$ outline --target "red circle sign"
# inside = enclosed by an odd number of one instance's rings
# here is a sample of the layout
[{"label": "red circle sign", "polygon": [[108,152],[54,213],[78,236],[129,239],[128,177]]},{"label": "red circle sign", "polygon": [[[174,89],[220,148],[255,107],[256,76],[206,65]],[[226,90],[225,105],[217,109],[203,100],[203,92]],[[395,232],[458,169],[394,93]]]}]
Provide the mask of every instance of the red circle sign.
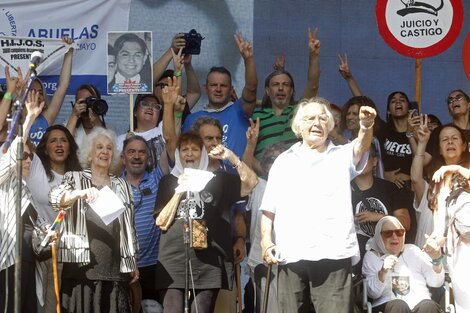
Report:
[{"label": "red circle sign", "polygon": [[448,49],[457,38],[460,32],[462,26],[464,13],[461,0],[429,0],[425,1],[401,0],[377,0],[376,11],[376,18],[380,34],[389,46],[401,54],[415,58],[422,58],[434,56]]},{"label": "red circle sign", "polygon": [[470,80],[470,33],[469,31],[465,40],[462,53],[464,68],[468,79]]}]

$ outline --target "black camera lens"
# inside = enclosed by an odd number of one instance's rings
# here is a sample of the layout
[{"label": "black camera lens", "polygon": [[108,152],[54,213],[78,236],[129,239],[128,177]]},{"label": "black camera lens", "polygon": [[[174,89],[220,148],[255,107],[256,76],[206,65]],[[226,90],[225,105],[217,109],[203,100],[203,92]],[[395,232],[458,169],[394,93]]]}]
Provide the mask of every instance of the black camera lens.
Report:
[{"label": "black camera lens", "polygon": [[107,113],[108,107],[107,102],[104,100],[96,98],[96,97],[91,96],[87,98],[86,97],[85,101],[87,108],[91,108],[91,109],[95,114],[100,115],[104,115]]}]

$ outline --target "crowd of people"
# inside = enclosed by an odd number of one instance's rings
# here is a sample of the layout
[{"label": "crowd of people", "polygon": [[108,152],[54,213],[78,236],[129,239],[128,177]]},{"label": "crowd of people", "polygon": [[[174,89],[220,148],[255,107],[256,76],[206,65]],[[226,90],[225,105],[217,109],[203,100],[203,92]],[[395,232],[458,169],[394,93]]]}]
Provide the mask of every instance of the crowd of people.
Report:
[{"label": "crowd of people", "polygon": [[[82,85],[76,90],[72,113],[64,125],[56,122],[71,77],[73,49],[65,54],[58,88],[49,102],[40,79],[35,78],[23,111],[22,128],[8,150],[2,152],[0,160],[0,306],[1,312],[13,312],[18,224],[22,230],[21,277],[21,312],[55,312],[58,303],[63,312],[182,312],[186,306],[190,312],[237,312],[238,290],[245,288],[244,312],[261,312],[263,305],[271,312],[354,312],[353,286],[355,277],[364,277],[374,312],[443,312],[438,299],[431,298],[444,283],[445,271],[450,274],[457,313],[470,312],[469,272],[467,264],[470,260],[470,96],[459,88],[450,92],[447,101],[452,123],[442,125],[437,117],[419,112],[403,91],[392,91],[387,98],[386,121],[382,120],[374,102],[362,93],[350,70],[346,56],[340,56],[339,71],[353,94],[341,107],[319,96],[320,76],[318,29],[307,31],[309,58],[306,85],[299,101],[295,97],[294,78],[285,67],[285,56],[277,56],[271,73],[265,74],[264,95],[257,95],[258,78],[252,44],[239,33],[233,36],[245,67],[245,82],[239,98],[233,87],[230,70],[220,65],[210,68],[202,89],[191,64],[192,56],[181,54],[186,42],[181,34],[175,35],[168,50],[153,63],[153,79],[137,77],[153,84],[153,94],[138,94],[134,104],[132,129],[118,137],[103,120],[108,107],[93,84]],[[19,69],[15,78],[6,67],[6,90],[1,92],[0,121],[0,141],[5,142],[8,128],[6,119],[13,101],[25,92],[25,80]],[[145,64],[145,40],[122,36],[115,42],[116,80],[110,86],[139,73],[125,73],[120,65],[132,49]],[[49,230],[59,211],[66,215],[49,242],[58,250],[54,259],[39,260],[32,247],[36,227]],[[249,283],[240,287],[239,267],[245,259]],[[21,184],[21,221],[17,221],[14,202]],[[200,111],[191,111],[205,89],[208,101]],[[22,178],[15,170],[22,159]]]}]

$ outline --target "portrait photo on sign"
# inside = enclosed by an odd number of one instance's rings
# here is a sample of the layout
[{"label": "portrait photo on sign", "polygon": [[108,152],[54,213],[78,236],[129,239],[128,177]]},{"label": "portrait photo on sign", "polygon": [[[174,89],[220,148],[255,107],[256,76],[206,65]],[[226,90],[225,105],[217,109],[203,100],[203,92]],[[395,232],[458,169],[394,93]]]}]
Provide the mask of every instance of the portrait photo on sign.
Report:
[{"label": "portrait photo on sign", "polygon": [[153,82],[152,81],[152,34],[149,30],[139,32],[107,32],[108,43],[107,58],[108,65],[107,80],[108,86],[107,90],[108,94],[133,94],[152,93]]}]

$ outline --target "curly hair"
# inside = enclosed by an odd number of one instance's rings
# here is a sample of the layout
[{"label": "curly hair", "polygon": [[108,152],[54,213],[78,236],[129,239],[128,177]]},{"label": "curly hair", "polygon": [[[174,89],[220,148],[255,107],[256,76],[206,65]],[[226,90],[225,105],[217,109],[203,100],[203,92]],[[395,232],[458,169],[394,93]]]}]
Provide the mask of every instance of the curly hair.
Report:
[{"label": "curly hair", "polygon": [[100,127],[96,127],[86,136],[84,146],[80,148],[79,155],[80,164],[81,164],[83,168],[88,168],[91,166],[91,162],[90,157],[93,150],[96,142],[99,136],[106,136],[112,142],[113,150],[113,157],[111,165],[109,170],[111,171],[116,167],[119,162],[120,156],[117,151],[116,142],[116,135],[114,131]]}]

